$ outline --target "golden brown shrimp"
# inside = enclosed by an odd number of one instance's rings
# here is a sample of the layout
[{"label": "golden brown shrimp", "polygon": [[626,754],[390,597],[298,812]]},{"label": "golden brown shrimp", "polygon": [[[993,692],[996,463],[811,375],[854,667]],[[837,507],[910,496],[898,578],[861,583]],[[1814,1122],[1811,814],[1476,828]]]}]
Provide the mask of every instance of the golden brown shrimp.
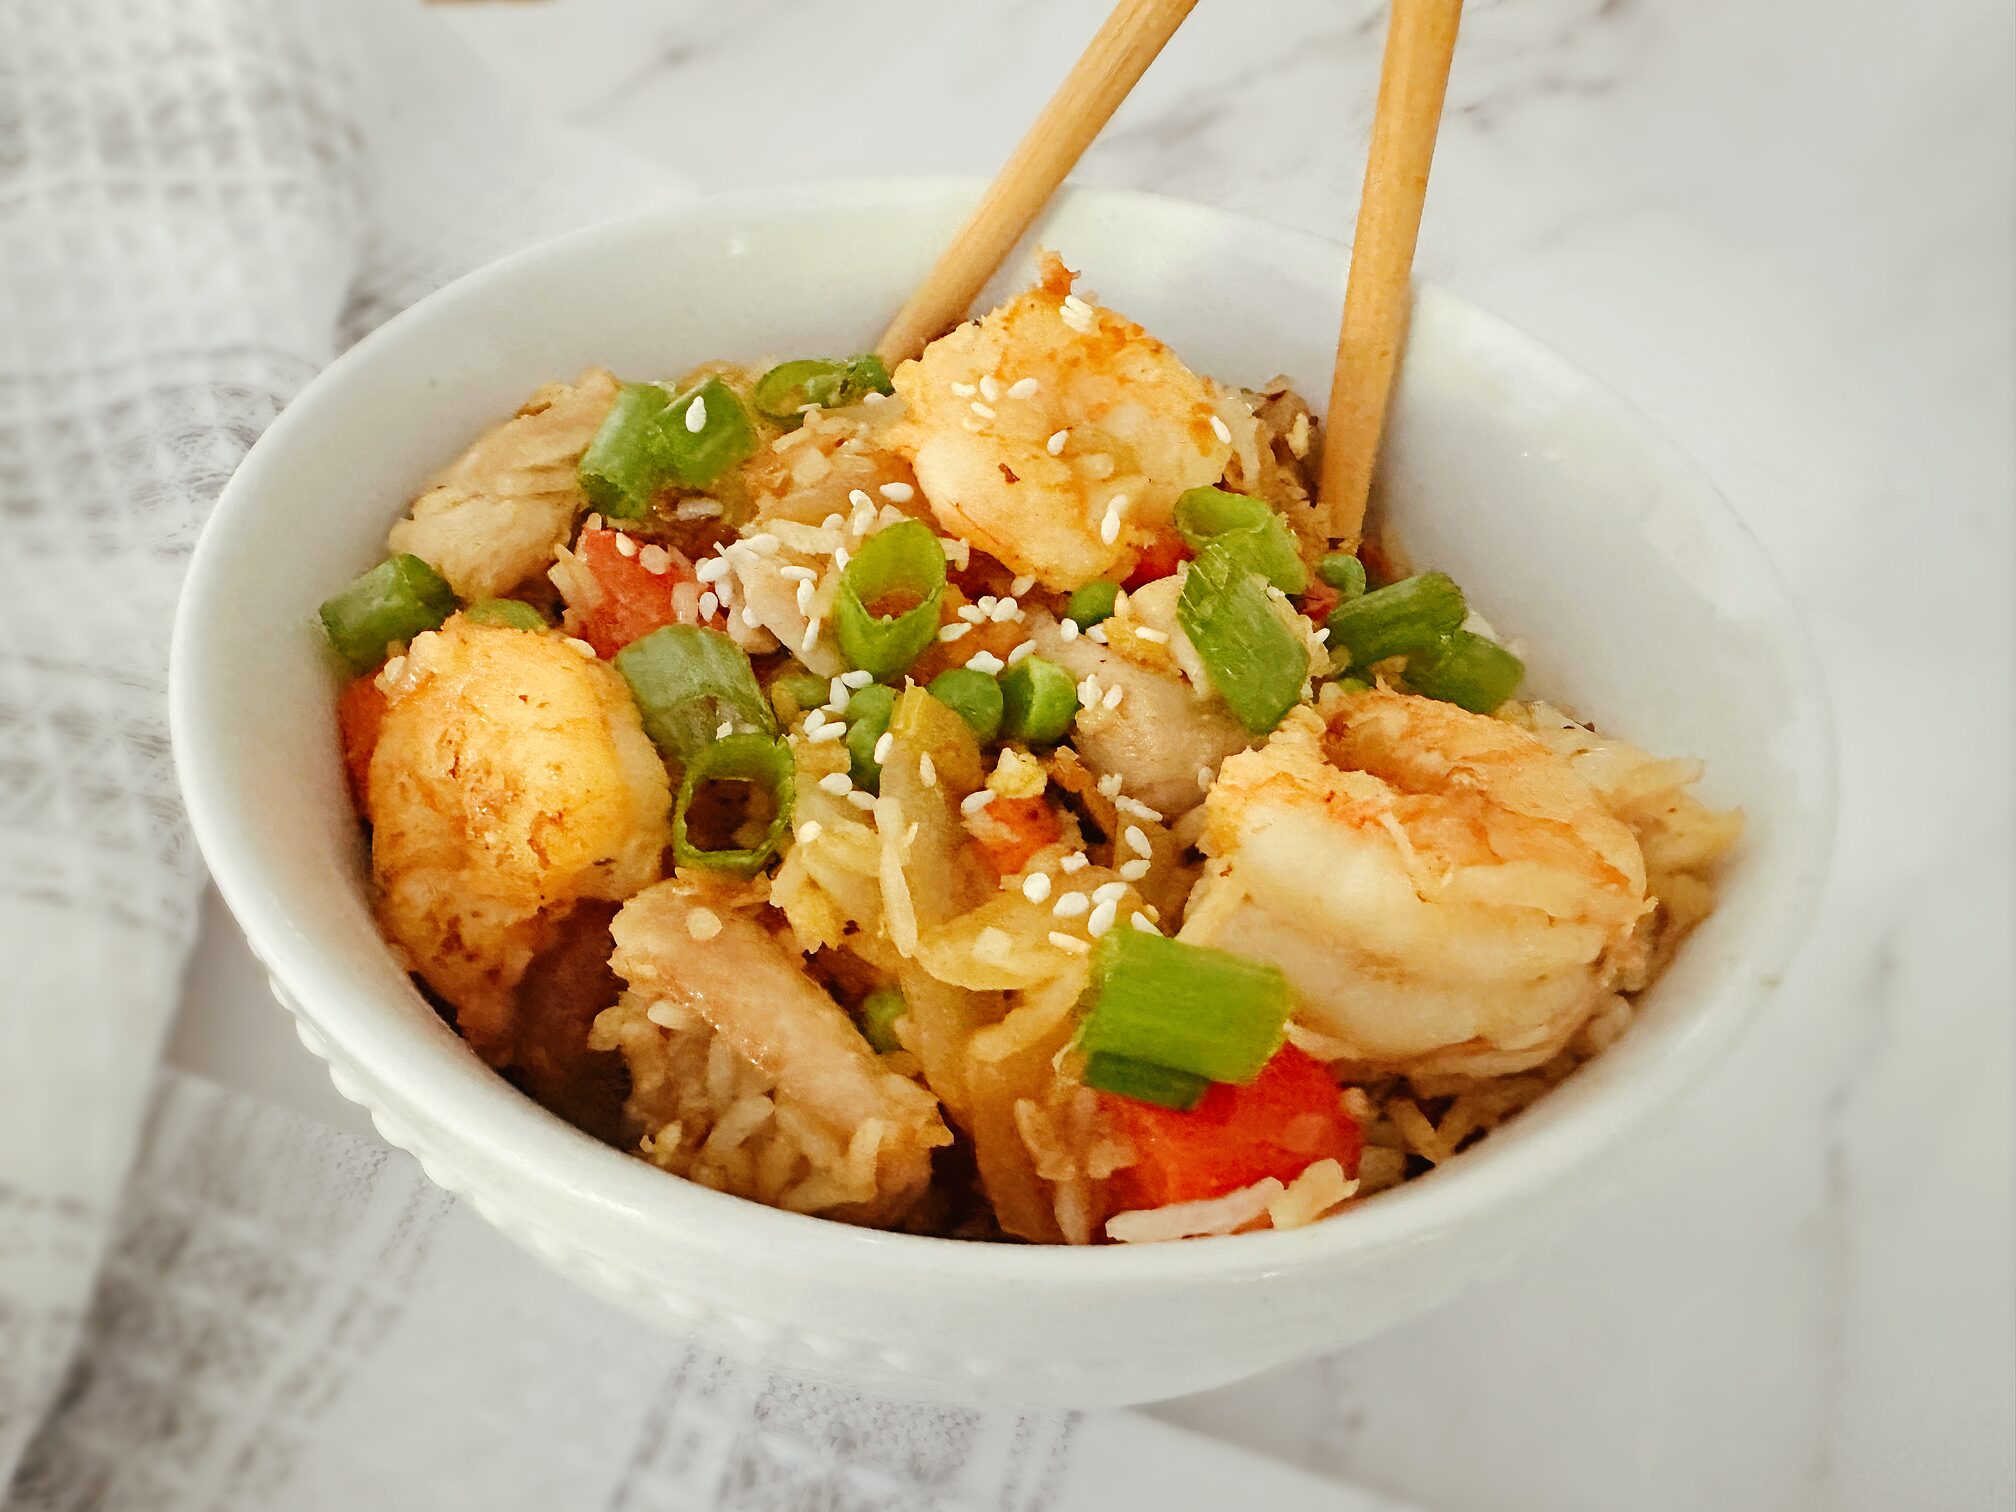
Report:
[{"label": "golden brown shrimp", "polygon": [[389,550],[414,554],[431,564],[464,600],[499,596],[547,568],[586,502],[577,479],[577,463],[617,396],[618,381],[604,369],[588,369],[571,385],[550,383],[531,396],[512,419],[482,435],[415,500],[408,517],[391,528]]},{"label": "golden brown shrimp", "polygon": [[932,343],[920,357],[899,367],[892,380],[908,411],[889,431],[889,444],[909,460],[941,527],[1054,590],[1068,590],[1095,578],[1120,575],[1156,530],[1167,527],[1178,494],[1219,480],[1233,451],[1225,412],[1245,421],[1243,402],[1187,368],[1167,347],[1130,321],[1070,294],[1071,274],[1051,257],[1040,286]]},{"label": "golden brown shrimp", "polygon": [[1230,757],[1207,799],[1203,846],[1213,860],[1193,899],[1180,937],[1276,963],[1297,991],[1297,1019],[1341,1043],[1343,1057],[1381,1069],[1503,1074],[1544,1062],[1604,1003],[1641,948],[1637,927],[1649,910],[1640,845],[1571,766],[1532,736],[1504,722],[1426,699],[1375,688],[1337,704],[1327,726],[1313,710],[1295,711],[1263,749]]},{"label": "golden brown shrimp", "polygon": [[513,990],[559,918],[584,899],[621,900],[657,878],[669,839],[669,780],[622,679],[609,665],[583,656],[559,635],[477,625],[457,616],[439,631],[423,634],[380,675],[388,701],[365,792],[382,924],[427,982],[457,1010],[460,1031],[493,1064],[510,1060],[514,1045]]}]

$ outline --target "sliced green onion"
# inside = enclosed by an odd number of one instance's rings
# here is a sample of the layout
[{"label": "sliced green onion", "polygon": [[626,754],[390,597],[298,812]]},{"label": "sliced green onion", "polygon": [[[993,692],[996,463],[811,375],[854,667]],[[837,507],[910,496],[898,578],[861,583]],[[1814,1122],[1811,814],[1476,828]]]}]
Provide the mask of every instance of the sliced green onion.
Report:
[{"label": "sliced green onion", "polygon": [[753,423],[738,396],[719,376],[712,376],[672,400],[655,421],[655,451],[665,471],[686,487],[706,486],[755,453],[758,443]]},{"label": "sliced green onion", "polygon": [[642,518],[653,495],[665,480],[665,466],[656,446],[657,425],[668,403],[667,391],[655,384],[623,384],[615,401],[583,455],[576,473],[584,493],[602,513],[620,519]]},{"label": "sliced green onion", "polygon": [[856,787],[872,793],[879,791],[881,767],[874,753],[881,739],[889,729],[897,697],[888,686],[873,684],[854,692],[847,706],[848,729],[844,741],[850,757],[850,779]]},{"label": "sliced green onion", "polygon": [[1198,553],[1214,543],[1224,547],[1282,591],[1292,595],[1307,590],[1308,573],[1297,546],[1279,515],[1262,500],[1212,487],[1198,487],[1180,495],[1175,508],[1175,524],[1188,543]]},{"label": "sliced green onion", "polygon": [[1008,668],[998,680],[1003,699],[1002,737],[1032,746],[1052,745],[1064,738],[1079,710],[1077,684],[1066,669],[1040,656],[1029,655]]},{"label": "sliced green onion", "polygon": [[627,681],[649,736],[661,750],[681,761],[689,761],[716,739],[722,723],[751,728],[773,738],[777,728],[772,711],[756,681],[746,654],[722,633],[690,625],[670,625],[654,631],[621,649],[614,664]]},{"label": "sliced green onion", "polygon": [[960,714],[972,730],[977,742],[983,746],[995,740],[1001,728],[1005,704],[1002,688],[995,678],[968,667],[950,668],[934,678],[928,688],[928,692]]},{"label": "sliced green onion", "polygon": [[[676,863],[748,876],[760,869],[777,850],[789,826],[795,794],[794,765],[788,746],[766,734],[734,734],[700,748],[686,764],[675,806],[673,822],[673,848]],[[755,844],[730,849],[704,849],[697,845],[689,833],[689,812],[697,796],[708,783],[739,782],[761,790],[770,800],[773,812]]]},{"label": "sliced green onion", "polygon": [[1255,734],[1270,732],[1299,700],[1310,664],[1306,648],[1275,610],[1264,586],[1245,561],[1222,542],[1214,542],[1189,564],[1178,602],[1178,620],[1204,663],[1211,682],[1241,722]]},{"label": "sliced green onion", "polygon": [[[920,521],[906,520],[871,535],[845,569],[835,605],[835,628],[842,649],[853,667],[867,670],[884,681],[903,672],[935,637],[939,623],[939,604],[945,584],[945,554],[937,536]],[[892,596],[911,601],[900,612],[886,615],[875,612],[878,605]]]},{"label": "sliced green onion", "polygon": [[1118,583],[1106,580],[1096,580],[1082,585],[1069,596],[1064,611],[1065,617],[1075,622],[1082,631],[1107,619],[1113,614],[1121,588]]},{"label": "sliced green onion", "polygon": [[527,631],[539,631],[549,628],[549,621],[528,603],[507,598],[492,598],[476,602],[464,611],[465,618],[475,624]]},{"label": "sliced green onion", "polygon": [[1450,702],[1474,713],[1490,714],[1515,693],[1525,673],[1521,659],[1488,638],[1459,628],[1425,651],[1409,654],[1403,674],[1404,683],[1413,691],[1434,699]]},{"label": "sliced green onion", "polygon": [[1334,678],[1334,686],[1344,693],[1351,694],[1368,691],[1372,685],[1370,681],[1364,677],[1348,674]]},{"label": "sliced green onion", "polygon": [[1329,554],[1322,558],[1317,568],[1317,576],[1323,582],[1340,593],[1341,599],[1347,601],[1363,594],[1367,586],[1367,575],[1364,565],[1355,555],[1341,552]]},{"label": "sliced green onion", "polygon": [[830,686],[827,680],[813,673],[801,671],[789,671],[779,675],[769,684],[769,698],[781,726],[791,724],[803,713],[826,703],[829,698]]},{"label": "sliced green onion", "polygon": [[408,553],[394,556],[363,574],[320,606],[319,617],[330,643],[355,674],[367,672],[384,660],[389,646],[440,626],[456,608],[455,596],[446,581],[425,561]]},{"label": "sliced green onion", "polygon": [[1085,1086],[1186,1113],[1194,1108],[1211,1085],[1209,1079],[1186,1072],[1106,1052],[1087,1056],[1080,1076]]},{"label": "sliced green onion", "polygon": [[1442,573],[1426,573],[1407,578],[1341,603],[1328,617],[1329,644],[1340,665],[1365,667],[1391,656],[1432,647],[1440,638],[1458,629],[1468,614],[1461,591],[1453,581]]},{"label": "sliced green onion", "polygon": [[1214,949],[1130,929],[1111,931],[1098,943],[1077,1044],[1089,1056],[1110,1054],[1220,1082],[1249,1083],[1281,1046],[1292,999],[1287,981],[1280,969]]},{"label": "sliced green onion", "polygon": [[903,1047],[895,1026],[909,1011],[908,1002],[898,988],[884,986],[871,992],[857,1009],[857,1020],[861,1033],[875,1051],[883,1055],[900,1051]]},{"label": "sliced green onion", "polygon": [[838,408],[860,402],[868,393],[891,393],[892,387],[886,366],[877,354],[867,353],[843,362],[820,359],[801,359],[781,364],[764,373],[752,390],[752,404],[767,419],[788,430],[801,425],[807,406]]}]

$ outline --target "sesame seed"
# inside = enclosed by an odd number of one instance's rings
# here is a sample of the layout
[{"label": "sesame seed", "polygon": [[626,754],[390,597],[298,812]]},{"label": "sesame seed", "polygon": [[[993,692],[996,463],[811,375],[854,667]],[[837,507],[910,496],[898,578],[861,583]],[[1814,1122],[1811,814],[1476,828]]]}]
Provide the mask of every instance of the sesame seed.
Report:
[{"label": "sesame seed", "polygon": [[999,399],[1001,392],[1001,385],[993,375],[984,375],[979,381],[978,387],[981,398],[990,404],[995,403]]},{"label": "sesame seed", "polygon": [[925,788],[935,788],[937,781],[935,764],[929,752],[919,754],[918,768],[920,780]]},{"label": "sesame seed", "polygon": [[971,398],[979,391],[974,384],[959,381],[955,381],[950,384],[950,391],[956,396],[964,398]]},{"label": "sesame seed", "polygon": [[1052,905],[1052,911],[1055,916],[1062,918],[1071,918],[1085,914],[1091,906],[1090,900],[1085,893],[1074,891],[1061,894]]},{"label": "sesame seed", "polygon": [[1231,432],[1225,421],[1218,414],[1213,414],[1210,418],[1210,423],[1213,433],[1220,442],[1228,444],[1232,441]]},{"label": "sesame seed", "polygon": [[1114,798],[1116,810],[1152,822],[1159,822],[1164,818],[1161,813],[1136,799],[1125,795],[1121,795]]},{"label": "sesame seed", "polygon": [[886,730],[877,740],[873,750],[873,760],[879,765],[887,762],[893,749],[893,734]]},{"label": "sesame seed", "polygon": [[848,495],[849,502],[858,509],[864,508],[872,510],[876,507],[873,500],[864,490],[857,488],[850,491]]},{"label": "sesame seed", "polygon": [[850,554],[845,546],[835,548],[832,555],[832,561],[836,570],[844,570],[850,558]]},{"label": "sesame seed", "polygon": [[1326,645],[1331,635],[1329,627],[1325,626],[1315,630],[1312,638],[1317,645]]},{"label": "sesame seed", "polygon": [[970,658],[966,665],[974,670],[989,674],[998,673],[1005,665],[999,657],[990,652],[982,650]]},{"label": "sesame seed", "polygon": [[705,428],[707,421],[707,409],[704,395],[696,395],[687,408],[684,418],[685,429],[691,434],[698,434]]},{"label": "sesame seed", "polygon": [[986,622],[989,616],[989,610],[979,604],[961,605],[955,612],[958,619],[974,625]]},{"label": "sesame seed", "polygon": [[694,499],[680,502],[675,508],[675,516],[682,521],[691,521],[719,517],[725,512],[722,504],[717,501],[709,499]]},{"label": "sesame seed", "polygon": [[996,796],[992,789],[982,788],[962,800],[959,806],[962,814],[970,816],[979,812],[990,804]]},{"label": "sesame seed", "polygon": [[1049,897],[1052,885],[1050,877],[1044,873],[1033,873],[1024,880],[1021,891],[1030,903],[1041,904]]},{"label": "sesame seed", "polygon": [[1154,935],[1159,935],[1160,931],[1147,917],[1144,913],[1137,912],[1130,916],[1129,924],[1136,930],[1143,933]]},{"label": "sesame seed", "polygon": [[757,628],[760,624],[760,619],[754,608],[745,606],[742,610],[740,617],[743,624],[749,628]]},{"label": "sesame seed", "polygon": [[654,543],[642,547],[637,560],[646,570],[654,575],[664,575],[669,571],[671,564],[670,556],[664,548]]},{"label": "sesame seed", "polygon": [[909,502],[915,497],[915,490],[910,484],[899,482],[888,482],[879,486],[878,491],[884,499],[899,504]]},{"label": "sesame seed", "polygon": [[816,840],[823,832],[823,827],[818,820],[808,820],[797,829],[796,838],[802,843],[810,843]]},{"label": "sesame seed", "polygon": [[872,405],[884,402],[888,396],[878,391],[871,391],[863,395],[861,402],[865,405]]},{"label": "sesame seed", "polygon": [[1007,654],[1005,660],[1007,665],[1012,667],[1035,651],[1034,641],[1023,641],[1011,649]]},{"label": "sesame seed", "polygon": [[843,674],[830,679],[828,685],[828,707],[830,711],[838,713],[845,708],[850,699],[851,690],[864,684],[847,682],[847,678],[853,674]]},{"label": "sesame seed", "polygon": [[911,821],[905,829],[904,846],[906,850],[914,844],[921,830],[921,821]]},{"label": "sesame seed", "polygon": [[1092,892],[1090,896],[1095,903],[1105,903],[1123,898],[1127,890],[1125,884],[1120,882],[1108,882],[1098,885]]},{"label": "sesame seed", "polygon": [[810,653],[818,643],[822,622],[817,616],[810,620],[805,634],[800,644],[801,654]]},{"label": "sesame seed", "polygon": [[995,418],[997,413],[993,407],[979,400],[974,400],[970,405],[970,409],[974,414],[984,420],[991,420]]},{"label": "sesame seed", "polygon": [[1030,592],[1035,587],[1037,579],[1032,575],[1022,574],[1013,579],[1010,589],[1010,594],[1018,599]]},{"label": "sesame seed", "polygon": [[576,637],[566,637],[564,643],[571,649],[586,659],[596,659],[597,654],[593,646],[586,640]]},{"label": "sesame seed", "polygon": [[855,536],[865,536],[872,532],[876,522],[876,518],[872,507],[856,509],[847,523],[848,528]]},{"label": "sesame seed", "polygon": [[781,576],[794,581],[809,582],[816,580],[818,573],[813,569],[804,565],[793,564],[781,567],[779,571]]},{"label": "sesame seed", "polygon": [[1085,868],[1089,863],[1088,857],[1083,852],[1075,852],[1066,855],[1059,862],[1060,869],[1067,874],[1073,874]]},{"label": "sesame seed", "polygon": [[844,797],[853,791],[853,785],[848,775],[842,771],[823,775],[816,785],[823,791],[834,796]]},{"label": "sesame seed", "polygon": [[1103,707],[1108,710],[1114,710],[1119,707],[1124,697],[1125,689],[1118,684],[1106,690],[1102,700]]},{"label": "sesame seed", "polygon": [[939,630],[937,638],[942,643],[950,643],[956,641],[972,631],[972,624],[961,621],[948,624],[944,626]]},{"label": "sesame seed", "polygon": [[842,514],[835,512],[828,515],[821,521],[820,529],[830,531],[837,531],[844,527],[846,520]]},{"label": "sesame seed", "polygon": [[1084,631],[1086,638],[1096,644],[1105,645],[1109,643],[1109,636],[1106,625],[1102,622],[1092,625]]},{"label": "sesame seed", "polygon": [[1123,786],[1123,779],[1120,773],[1114,772],[1101,776],[1097,781],[1097,789],[1104,797],[1113,798],[1119,795]]},{"label": "sesame seed", "polygon": [[1059,635],[1067,643],[1075,640],[1081,632],[1076,621],[1066,618],[1059,623]]},{"label": "sesame seed", "polygon": [[823,725],[815,731],[808,730],[807,739],[814,743],[828,743],[837,742],[845,738],[847,728],[844,723],[834,722]]},{"label": "sesame seed", "polygon": [[1101,685],[1096,674],[1090,674],[1078,685],[1077,693],[1080,704],[1088,709],[1098,704],[1101,692]]},{"label": "sesame seed", "polygon": [[1110,545],[1116,543],[1122,524],[1117,513],[1109,508],[1102,522],[1099,533],[1102,543]]},{"label": "sesame seed", "polygon": [[875,796],[864,791],[855,790],[846,794],[846,800],[858,809],[869,810],[875,807]]},{"label": "sesame seed", "polygon": [[1001,600],[994,606],[990,618],[997,623],[1004,623],[1020,617],[1021,611],[1017,601],[1013,596]]},{"label": "sesame seed", "polygon": [[1035,377],[1024,377],[1011,384],[1006,391],[1009,398],[1021,400],[1032,398],[1040,389],[1040,382]]},{"label": "sesame seed", "polygon": [[1123,839],[1127,846],[1141,856],[1152,856],[1152,848],[1143,830],[1138,825],[1128,825],[1123,832]]},{"label": "sesame seed", "polygon": [[1154,644],[1168,644],[1171,638],[1168,632],[1154,627],[1137,627],[1134,632],[1138,638]]},{"label": "sesame seed", "polygon": [[689,936],[697,942],[706,942],[719,935],[723,927],[721,919],[713,910],[703,907],[695,907],[688,912],[685,921],[685,926]]},{"label": "sesame seed", "polygon": [[732,565],[726,557],[716,556],[704,559],[695,566],[695,579],[704,584],[714,583],[726,577],[732,571]]},{"label": "sesame seed", "polygon": [[848,689],[859,689],[867,686],[874,681],[874,674],[866,669],[857,669],[839,675],[834,681]]},{"label": "sesame seed", "polygon": [[698,603],[698,615],[701,620],[712,619],[720,609],[720,599],[716,593],[709,591],[701,594]]},{"label": "sesame seed", "polygon": [[1091,946],[1084,940],[1059,931],[1050,931],[1047,936],[1050,943],[1073,954],[1083,955],[1089,953]]},{"label": "sesame seed", "polygon": [[615,546],[619,555],[629,559],[636,556],[639,548],[636,541],[625,533],[619,532],[616,537]]},{"label": "sesame seed", "polygon": [[600,512],[594,512],[589,515],[584,523],[584,530],[589,531],[600,531],[604,525],[604,518]]},{"label": "sesame seed", "polygon": [[1087,932],[1094,938],[1102,937],[1111,928],[1117,917],[1117,902],[1110,899],[1099,904],[1092,912],[1087,921]]},{"label": "sesame seed", "polygon": [[1119,876],[1129,882],[1139,881],[1146,876],[1150,868],[1150,863],[1145,859],[1134,859],[1121,864],[1118,870]]},{"label": "sesame seed", "polygon": [[776,536],[766,531],[753,534],[744,538],[740,543],[758,554],[767,555],[774,553],[781,544]]},{"label": "sesame seed", "polygon": [[1046,451],[1053,457],[1061,454],[1067,443],[1071,432],[1067,428],[1058,430],[1050,435],[1046,443]]},{"label": "sesame seed", "polygon": [[816,590],[813,582],[806,580],[798,583],[796,594],[796,606],[801,614],[810,615]]},{"label": "sesame seed", "polygon": [[828,723],[828,716],[825,711],[818,709],[813,709],[805,715],[803,726],[805,733],[809,735],[817,731]]}]

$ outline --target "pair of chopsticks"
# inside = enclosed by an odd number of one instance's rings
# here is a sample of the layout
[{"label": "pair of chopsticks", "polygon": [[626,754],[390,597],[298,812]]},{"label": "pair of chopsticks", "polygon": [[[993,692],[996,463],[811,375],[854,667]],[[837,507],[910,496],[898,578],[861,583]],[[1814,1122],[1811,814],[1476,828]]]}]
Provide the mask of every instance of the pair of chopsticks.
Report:
[{"label": "pair of chopsticks", "polygon": [[[1319,491],[1331,538],[1354,548],[1360,539],[1385,415],[1408,320],[1412,262],[1463,0],[1392,0],[1328,410]],[[934,267],[885,332],[877,350],[892,366],[964,318],[982,288],[1198,0],[1120,0]]]}]

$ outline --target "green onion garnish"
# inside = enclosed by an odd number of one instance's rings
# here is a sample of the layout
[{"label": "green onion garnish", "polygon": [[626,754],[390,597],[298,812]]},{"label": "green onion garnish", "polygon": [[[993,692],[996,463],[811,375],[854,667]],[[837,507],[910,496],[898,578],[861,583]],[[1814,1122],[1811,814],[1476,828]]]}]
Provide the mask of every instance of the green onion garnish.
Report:
[{"label": "green onion garnish", "polygon": [[695,626],[670,624],[624,646],[615,659],[615,667],[623,675],[642,714],[646,732],[661,750],[681,761],[689,761],[718,738],[721,724],[758,731],[766,738],[774,737],[777,728],[771,709],[756,682],[747,655],[724,634]]},{"label": "green onion garnish", "polygon": [[408,553],[393,556],[363,574],[320,606],[319,617],[330,643],[354,673],[361,674],[383,662],[390,644],[405,642],[424,631],[439,627],[456,609],[456,598],[446,581],[425,561]]},{"label": "green onion garnish", "polygon": [[846,713],[848,727],[845,742],[850,758],[850,779],[856,787],[872,793],[879,791],[881,767],[874,753],[884,733],[889,730],[897,695],[886,685],[872,684],[855,692],[848,703]]},{"label": "green onion garnish", "polygon": [[657,425],[669,401],[666,391],[656,384],[625,383],[578,464],[577,476],[584,493],[597,508],[612,518],[635,519],[644,516],[654,492],[665,482],[665,466],[656,446]]},{"label": "green onion garnish", "polygon": [[1199,553],[1214,543],[1224,547],[1286,594],[1299,594],[1308,587],[1308,573],[1295,542],[1279,515],[1261,500],[1212,487],[1200,487],[1186,491],[1177,501],[1174,518],[1178,529],[1192,548]]},{"label": "green onion garnish", "polygon": [[[892,525],[869,538],[845,568],[834,611],[837,637],[851,665],[886,681],[904,671],[932,640],[938,631],[940,599],[945,585],[945,554],[937,536],[921,522],[910,520]],[[890,600],[898,601],[894,612],[883,612]]]},{"label": "green onion garnish", "polygon": [[549,628],[549,622],[532,606],[521,601],[505,598],[492,598],[476,602],[464,611],[465,618],[475,624],[528,631],[539,631]]},{"label": "green onion garnish", "polygon": [[874,990],[864,999],[857,1010],[857,1019],[860,1031],[872,1048],[881,1054],[895,1053],[903,1048],[896,1029],[897,1022],[907,1014],[909,1005],[899,988],[885,986]]},{"label": "green onion garnish", "polygon": [[1062,739],[1079,711],[1077,685],[1065,668],[1040,656],[1029,655],[1008,668],[999,679],[1003,700],[1002,737],[1032,746],[1052,745]]},{"label": "green onion garnish", "polygon": [[1105,580],[1097,580],[1083,584],[1071,593],[1065,607],[1064,616],[1073,621],[1082,629],[1086,629],[1107,619],[1113,614],[1121,588],[1118,583]]},{"label": "green onion garnish", "polygon": [[1461,591],[1451,579],[1440,572],[1415,575],[1343,602],[1328,616],[1329,644],[1339,666],[1368,666],[1390,656],[1429,648],[1461,626],[1467,611]]},{"label": "green onion garnish", "polygon": [[1363,594],[1367,586],[1367,575],[1363,564],[1355,555],[1347,553],[1331,553],[1322,558],[1317,567],[1317,575],[1320,580],[1338,592],[1343,600],[1347,601]]},{"label": "green onion garnish", "polygon": [[1310,662],[1305,646],[1277,614],[1262,583],[1243,558],[1220,542],[1214,542],[1189,564],[1178,602],[1178,620],[1204,663],[1211,682],[1241,722],[1255,734],[1270,732],[1299,700]]},{"label": "green onion garnish", "polygon": [[[672,818],[675,863],[752,876],[775,853],[789,825],[795,794],[793,760],[788,746],[766,734],[734,734],[702,747],[686,763]],[[702,848],[690,833],[690,811],[704,788],[713,783],[740,783],[766,796],[772,812],[753,844],[730,848]]]},{"label": "green onion garnish", "polygon": [[753,455],[758,445],[754,427],[739,398],[720,377],[712,376],[672,400],[655,421],[655,452],[666,472],[687,488],[710,485],[731,468]]},{"label": "green onion garnish", "polygon": [[752,403],[763,417],[788,430],[801,425],[806,407],[840,408],[860,402],[869,392],[887,394],[893,391],[887,370],[879,355],[866,353],[843,362],[820,359],[801,359],[781,364],[764,373],[752,390]]},{"label": "green onion garnish", "polygon": [[1187,1113],[1194,1108],[1210,1085],[1209,1079],[1186,1072],[1106,1052],[1087,1056],[1081,1075],[1085,1086]]},{"label": "green onion garnish", "polygon": [[1001,728],[1005,703],[1002,689],[996,678],[964,666],[946,670],[933,679],[928,688],[929,693],[959,713],[972,730],[977,742],[983,746],[994,741]]},{"label": "green onion garnish", "polygon": [[1410,690],[1484,715],[1493,712],[1516,692],[1525,671],[1520,659],[1487,637],[1458,628],[1426,651],[1409,654],[1402,678]]},{"label": "green onion garnish", "polygon": [[1292,1006],[1288,981],[1279,969],[1215,949],[1127,929],[1110,931],[1100,942],[1094,956],[1077,1045],[1089,1056],[1114,1055],[1215,1081],[1242,1084],[1255,1078],[1284,1041],[1284,1027]]}]

